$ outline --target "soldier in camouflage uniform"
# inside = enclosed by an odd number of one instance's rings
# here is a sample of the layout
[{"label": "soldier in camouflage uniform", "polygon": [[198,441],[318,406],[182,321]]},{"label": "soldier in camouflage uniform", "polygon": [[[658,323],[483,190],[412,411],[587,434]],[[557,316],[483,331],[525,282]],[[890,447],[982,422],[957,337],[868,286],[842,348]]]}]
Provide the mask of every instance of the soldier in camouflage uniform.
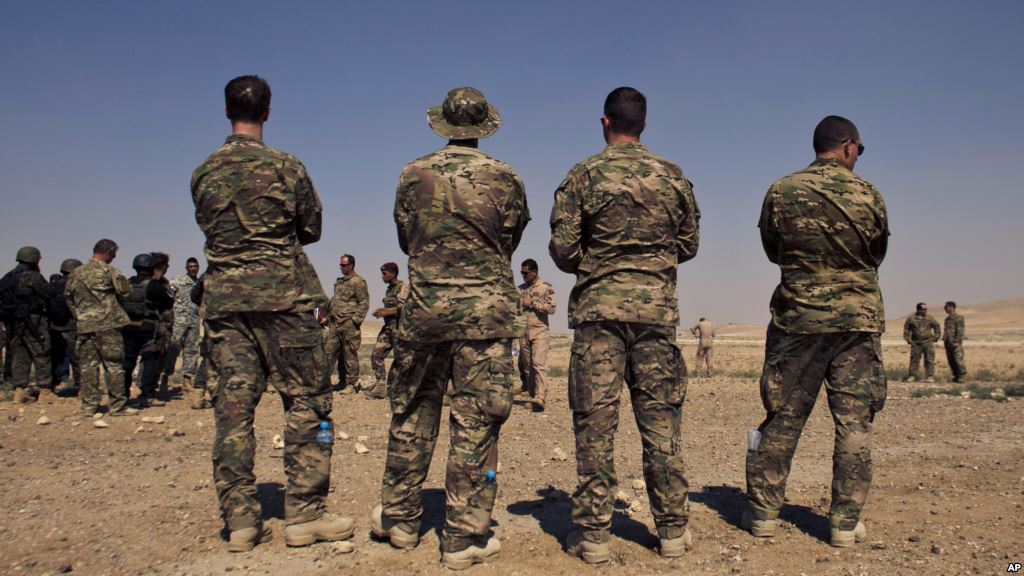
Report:
[{"label": "soldier in camouflage uniform", "polygon": [[752,433],[746,462],[747,492],[750,506],[742,520],[743,527],[759,537],[772,536],[784,496],[786,481],[799,437],[824,381],[835,428],[831,509],[829,513],[832,546],[845,547],[864,540],[867,532],[860,518],[871,481],[871,429],[875,414],[882,410],[887,397],[879,335],[884,329],[884,311],[877,272],[886,253],[889,231],[885,204],[878,190],[852,171],[863,150],[860,136],[852,121],[829,115],[816,126],[812,143],[817,156],[808,168],[780,179],[767,190],[758,225],[767,259],[781,267],[782,279],[771,299],[772,321],[768,328],[764,366],[760,382],[761,399],[768,414],[759,427],[759,443]]},{"label": "soldier in camouflage uniform", "polygon": [[118,247],[112,240],[102,239],[94,245],[92,258],[69,275],[65,288],[66,302],[76,321],[77,333],[76,348],[78,352],[81,370],[80,395],[82,416],[92,416],[99,409],[103,388],[100,384],[103,372],[107,375],[106,387],[109,397],[109,409],[111,416],[136,414],[136,409],[125,407],[128,399],[123,366],[124,346],[121,328],[130,322],[128,316],[120,304],[120,300],[126,298],[130,291],[130,285],[121,272],[109,264],[116,258]]},{"label": "soldier in camouflage uniform", "polygon": [[943,342],[948,364],[951,370],[956,383],[962,383],[967,373],[963,351],[963,343],[965,328],[964,317],[956,313],[956,303],[952,301],[947,301],[944,306],[947,316],[944,322]]},{"label": "soldier in camouflage uniform", "polygon": [[336,280],[328,317],[322,319],[328,327],[325,337],[325,348],[327,360],[324,378],[329,383],[336,366],[339,373],[339,390],[344,393],[353,393],[357,391],[360,368],[358,354],[361,341],[361,325],[369,307],[369,295],[366,281],[355,270],[355,258],[348,254],[341,256],[339,264],[343,275]]},{"label": "soldier in camouflage uniform", "polygon": [[933,382],[935,365],[935,359],[934,344],[941,338],[941,329],[937,321],[927,313],[927,303],[917,303],[915,314],[908,317],[904,323],[903,338],[910,346],[910,358],[906,382],[912,382],[920,378],[919,372],[922,356],[924,360],[925,374],[925,382]]},{"label": "soldier in camouflage uniform", "polygon": [[527,320],[526,334],[519,341],[518,368],[524,391],[529,395],[534,411],[541,412],[545,410],[547,365],[550,337],[548,318],[556,310],[556,299],[553,287],[539,278],[537,261],[528,258],[522,263],[521,271],[524,281],[519,287],[521,301]]},{"label": "soldier in camouflage uniform", "polygon": [[[170,282],[169,291],[174,300],[173,311],[173,331],[170,347],[164,367],[164,377],[174,373],[179,354],[182,360],[182,389],[195,391],[193,383],[197,370],[197,363],[199,352],[199,306],[192,302],[191,293],[197,282],[199,267],[198,259],[191,257],[186,262],[186,274],[175,278]],[[199,394],[201,404],[202,390]]]},{"label": "soldier in camouflage uniform", "polygon": [[225,85],[226,114],[232,125],[232,136],[193,172],[191,188],[197,222],[206,237],[205,252],[209,268],[204,277],[203,301],[211,346],[210,361],[217,376],[214,404],[216,431],[213,448],[213,473],[222,514],[230,534],[227,550],[240,553],[272,538],[271,530],[263,525],[253,470],[255,449],[254,414],[268,378],[281,395],[285,412],[285,542],[289,547],[350,538],[355,530],[352,519],[325,513],[325,499],[329,490],[332,444],[316,442],[320,425],[331,426],[332,391],[323,381],[324,359],[317,309],[327,302],[315,270],[302,247],[321,238],[322,206],[304,165],[294,157],[266,146],[262,141],[263,124],[269,118],[271,93],[268,83],[257,76],[240,76]]},{"label": "soldier in camouflage uniform", "polygon": [[[63,358],[68,358],[71,378],[66,377],[62,380],[57,377],[55,368],[55,392],[64,395],[75,395],[80,384],[81,376],[80,365],[75,342],[77,338],[77,329],[75,321],[66,302],[65,291],[67,279],[71,272],[83,264],[80,260],[71,258],[63,261],[60,268],[60,275],[56,282],[51,282],[51,290],[53,301],[51,308],[51,344],[54,349],[59,348],[56,344],[57,338],[61,343],[59,361],[63,362]],[[52,354],[51,359],[57,358],[57,354]]]},{"label": "soldier in camouflage uniform", "polygon": [[663,557],[681,556],[690,545],[687,505],[688,482],[685,478],[680,438],[682,410],[687,381],[686,367],[675,338],[679,318],[676,282],[678,265],[695,257],[699,242],[699,212],[690,184],[678,166],[648,151],[638,139],[646,124],[646,98],[634,88],[619,87],[607,95],[602,121],[607,148],[573,167],[557,189],[551,216],[550,254],[560,270],[577,275],[569,300],[569,326],[575,329],[569,368],[569,400],[575,433],[578,485],[572,499],[572,519],[577,528],[568,536],[567,550],[591,564],[609,560],[608,540],[617,485],[613,448],[622,388],[627,385],[643,445],[643,470]]},{"label": "soldier in camouflage uniform", "polygon": [[377,399],[386,398],[387,394],[385,362],[386,357],[394,347],[395,333],[404,297],[400,303],[400,294],[407,290],[407,285],[398,279],[398,265],[393,262],[387,262],[381,268],[382,280],[387,284],[387,288],[382,307],[376,310],[371,314],[376,318],[383,318],[384,324],[377,337],[371,359],[372,366],[375,374],[375,385],[365,393],[370,397]]},{"label": "soldier in camouflage uniform", "polygon": [[12,398],[18,402],[34,402],[42,389],[49,389],[51,380],[50,359],[50,341],[48,316],[51,297],[50,285],[39,270],[40,252],[36,247],[27,246],[19,249],[16,255],[17,266],[4,277],[4,282],[11,281],[16,307],[10,317],[5,319],[7,352],[11,366],[10,379],[4,382],[1,392],[4,398]]},{"label": "soldier in camouflage uniform", "polygon": [[446,521],[441,540],[443,565],[460,570],[499,554],[500,540],[488,535],[497,488],[498,434],[512,407],[512,339],[524,335],[525,323],[511,267],[511,258],[529,218],[523,183],[510,167],[478,150],[478,140],[496,132],[501,118],[479,90],[467,87],[450,90],[441,106],[428,109],[428,121],[434,132],[448,140],[448,145],[405,166],[398,183],[394,213],[401,248],[409,257],[409,295],[399,319],[394,361],[387,386],[392,411],[381,501],[370,518],[373,533],[400,548],[417,545],[422,514],[421,491],[435,447],[447,381],[452,380],[450,407],[451,443],[446,474]]}]

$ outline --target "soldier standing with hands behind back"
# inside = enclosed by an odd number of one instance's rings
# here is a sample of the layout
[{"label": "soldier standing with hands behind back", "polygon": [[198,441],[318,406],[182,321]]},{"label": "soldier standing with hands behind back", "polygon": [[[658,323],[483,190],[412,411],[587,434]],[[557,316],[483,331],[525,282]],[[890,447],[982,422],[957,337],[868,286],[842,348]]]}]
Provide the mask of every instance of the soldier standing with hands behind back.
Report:
[{"label": "soldier standing with hands behind back", "polygon": [[915,313],[907,318],[904,325],[903,338],[910,346],[910,359],[906,381],[911,383],[920,377],[919,367],[923,356],[925,371],[925,382],[934,382],[935,356],[934,346],[941,336],[941,329],[937,321],[928,314],[927,303],[917,303]]},{"label": "soldier standing with hands behind back", "polygon": [[355,258],[347,254],[341,257],[339,264],[342,274],[336,281],[328,315],[321,321],[328,325],[325,344],[327,359],[327,366],[324,377],[329,383],[336,365],[339,373],[338,390],[343,393],[353,393],[357,391],[360,368],[358,354],[361,341],[361,326],[369,307],[369,299],[367,283],[355,270]]}]

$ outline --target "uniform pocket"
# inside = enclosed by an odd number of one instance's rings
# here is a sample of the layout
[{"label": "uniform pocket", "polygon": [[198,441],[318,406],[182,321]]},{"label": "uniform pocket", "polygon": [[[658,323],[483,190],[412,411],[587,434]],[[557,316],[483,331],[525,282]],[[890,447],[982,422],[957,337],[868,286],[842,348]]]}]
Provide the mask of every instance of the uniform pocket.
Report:
[{"label": "uniform pocket", "polygon": [[669,404],[675,406],[681,405],[684,401],[687,389],[688,381],[688,372],[682,352],[682,351],[676,343],[671,343],[672,349],[671,355],[673,366],[668,367],[673,377],[670,385],[665,387],[666,397],[663,399]]},{"label": "uniform pocket", "polygon": [[572,345],[569,363],[568,389],[568,399],[571,410],[575,412],[586,412],[592,407],[593,397],[590,387],[589,372],[585,363],[590,346],[589,342],[578,340],[574,340]]},{"label": "uniform pocket", "polygon": [[783,374],[780,368],[778,359],[766,358],[760,379],[760,393],[763,405],[768,413],[774,413],[778,411],[782,404],[783,396]]},{"label": "uniform pocket", "polygon": [[486,388],[478,398],[477,403],[482,413],[488,415],[493,422],[503,423],[511,413],[513,401],[512,382],[512,376],[514,368],[512,358],[508,357],[490,358],[488,362],[488,380]]},{"label": "uniform pocket", "polygon": [[875,334],[871,336],[871,341],[873,353],[872,364],[872,380],[870,384],[871,410],[876,413],[879,412],[884,408],[887,397],[887,381],[883,365],[880,335]]}]

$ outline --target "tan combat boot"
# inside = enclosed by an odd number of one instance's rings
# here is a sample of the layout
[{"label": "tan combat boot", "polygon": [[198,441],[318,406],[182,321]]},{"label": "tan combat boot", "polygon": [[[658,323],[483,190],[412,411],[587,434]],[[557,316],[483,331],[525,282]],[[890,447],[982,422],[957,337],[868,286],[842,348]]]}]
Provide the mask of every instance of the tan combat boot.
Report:
[{"label": "tan combat boot", "polygon": [[13,393],[13,397],[12,402],[22,404],[31,402],[32,399],[25,389],[21,388],[17,388]]},{"label": "tan combat boot", "polygon": [[272,532],[270,528],[260,525],[231,531],[227,547],[229,552],[246,552],[252,550],[257,544],[269,542],[273,539]]},{"label": "tan combat boot", "polygon": [[58,399],[54,392],[46,388],[44,388],[39,390],[37,401],[41,403],[51,404]]},{"label": "tan combat boot", "polygon": [[601,563],[609,561],[610,557],[609,547],[607,542],[598,543],[585,539],[579,530],[574,530],[568,535],[566,543],[566,549],[569,554],[580,558],[587,563],[594,564]]},{"label": "tan combat boot", "polygon": [[285,542],[287,546],[292,547],[306,546],[319,541],[336,541],[350,539],[354,533],[354,523],[353,519],[332,514],[326,514],[319,519],[299,524],[285,526]]},{"label": "tan combat boot", "polygon": [[387,398],[387,390],[386,383],[382,381],[377,381],[374,386],[365,390],[364,393],[368,398],[375,399],[382,399]]},{"label": "tan combat boot", "polygon": [[483,540],[474,543],[466,549],[456,552],[443,552],[441,561],[444,566],[453,570],[461,570],[466,569],[475,564],[487,562],[493,559],[500,553],[501,547],[500,541],[497,537],[491,536]]},{"label": "tan combat boot", "polygon": [[417,546],[419,542],[419,534],[410,527],[404,523],[395,522],[383,516],[383,505],[378,505],[370,515],[371,532],[374,537],[384,540],[388,540],[393,547],[404,549],[413,548]]},{"label": "tan combat boot", "polygon": [[665,558],[673,558],[683,556],[685,552],[692,548],[692,535],[687,527],[681,536],[674,538],[660,538],[660,555]]},{"label": "tan combat boot", "polygon": [[844,548],[853,546],[854,544],[863,542],[866,538],[867,534],[865,525],[859,521],[853,530],[843,530],[833,527],[831,530],[831,546],[838,547]]},{"label": "tan combat boot", "polygon": [[198,410],[204,409],[209,407],[207,404],[205,395],[206,391],[202,389],[194,388],[190,388],[191,401],[190,406],[191,409]]},{"label": "tan combat boot", "polygon": [[744,512],[741,521],[741,527],[745,530],[749,532],[754,536],[760,538],[766,538],[773,537],[776,529],[776,519],[755,519],[752,509],[748,508]]}]

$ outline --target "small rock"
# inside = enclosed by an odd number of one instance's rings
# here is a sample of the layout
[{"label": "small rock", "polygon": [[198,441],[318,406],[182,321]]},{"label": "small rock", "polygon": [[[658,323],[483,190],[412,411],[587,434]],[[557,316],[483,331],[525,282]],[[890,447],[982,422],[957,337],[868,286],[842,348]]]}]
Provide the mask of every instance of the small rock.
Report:
[{"label": "small rock", "polygon": [[80,421],[76,420],[74,421],[72,421],[70,425],[73,427],[78,427],[81,423]]},{"label": "small rock", "polygon": [[936,555],[940,555],[943,553],[943,549],[939,546],[934,544],[931,548],[931,553]]},{"label": "small rock", "polygon": [[140,419],[144,423],[160,424],[165,423],[166,419],[162,414],[158,416],[145,416]]},{"label": "small rock", "polygon": [[349,540],[344,540],[342,541],[337,541],[332,544],[332,547],[335,552],[341,554],[346,554],[354,552],[354,544]]},{"label": "small rock", "polygon": [[98,419],[94,421],[93,426],[95,428],[109,428],[109,426],[105,421],[101,419]]},{"label": "small rock", "polygon": [[917,535],[912,535],[907,539],[911,542],[915,543],[920,542],[921,538]]},{"label": "small rock", "polygon": [[51,423],[51,420],[46,416],[44,415],[39,417],[39,418],[36,422],[37,425],[47,425]]},{"label": "small rock", "polygon": [[348,440],[350,436],[345,432],[341,431],[340,430],[337,434],[337,439],[344,440]]},{"label": "small rock", "polygon": [[272,441],[272,445],[275,450],[280,450],[285,448],[285,443],[282,436],[279,434],[273,436]]},{"label": "small rock", "polygon": [[166,433],[167,437],[180,437],[185,436],[185,432],[181,430],[175,428],[170,430]]},{"label": "small rock", "polygon": [[561,449],[561,448],[557,447],[553,450],[551,459],[557,461],[566,461],[568,457],[566,453]]},{"label": "small rock", "polygon": [[646,484],[644,480],[638,479],[634,479],[632,482],[632,489],[638,491],[642,491],[646,490]]},{"label": "small rock", "polygon": [[636,513],[641,512],[643,508],[641,503],[638,501],[634,501],[630,504],[629,509],[630,511]]},{"label": "small rock", "polygon": [[97,412],[93,414],[92,417],[94,420],[98,420],[102,418],[103,417],[102,413]]},{"label": "small rock", "polygon": [[357,436],[357,441],[360,442],[364,443],[368,441],[368,436],[364,435],[359,435],[361,436]]},{"label": "small rock", "polygon": [[876,550],[884,550],[888,547],[882,542],[875,542],[871,544],[871,549]]},{"label": "small rock", "polygon": [[61,563],[57,568],[57,572],[60,573],[68,573],[72,571],[72,565],[69,563],[64,562],[66,563]]},{"label": "small rock", "polygon": [[366,446],[361,443],[358,442],[354,444],[354,449],[356,453],[360,454],[364,454],[369,452],[369,450]]},{"label": "small rock", "polygon": [[969,399],[973,396],[971,392],[972,391],[964,391],[960,393],[960,397],[965,399]]},{"label": "small rock", "polygon": [[629,504],[631,500],[629,496],[626,492],[619,490],[616,495],[615,498],[617,502],[625,504]]},{"label": "small rock", "polygon": [[134,431],[135,434],[138,434],[145,431],[145,427],[140,425]]}]

